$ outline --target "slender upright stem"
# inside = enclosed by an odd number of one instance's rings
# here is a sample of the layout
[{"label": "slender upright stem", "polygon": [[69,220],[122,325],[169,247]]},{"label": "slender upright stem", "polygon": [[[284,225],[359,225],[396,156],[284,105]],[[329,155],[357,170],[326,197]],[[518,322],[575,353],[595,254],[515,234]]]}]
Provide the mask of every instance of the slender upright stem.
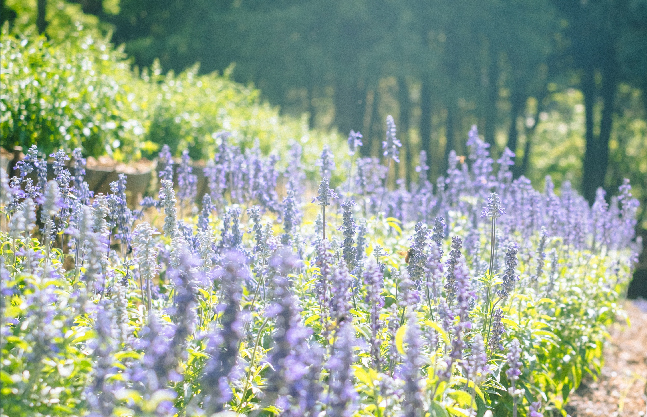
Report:
[{"label": "slender upright stem", "polygon": [[148,311],[149,315],[151,314],[152,310],[152,306],[151,287],[151,277],[149,276],[147,276],[147,295],[148,307]]},{"label": "slender upright stem", "polygon": [[[140,273],[139,275],[140,289],[142,304],[146,303],[144,291],[144,288],[142,276],[141,270],[142,272],[141,264],[140,266]],[[150,315],[150,310],[148,312]]]},{"label": "slender upright stem", "polygon": [[352,157],[351,160],[349,168],[348,177],[349,178],[348,182],[347,193],[347,197],[350,197],[351,193],[352,183],[352,165],[355,159],[356,158]]},{"label": "slender upright stem", "polygon": [[512,384],[513,394],[513,417],[517,417],[518,413],[517,408],[517,396],[515,392],[515,383],[513,380]]},{"label": "slender upright stem", "polygon": [[496,217],[492,215],[491,232],[491,255],[490,260],[489,271],[492,276],[493,272],[494,262],[495,256],[495,246],[496,240],[495,242],[496,237],[495,233],[496,229]]},{"label": "slender upright stem", "polygon": [[487,281],[486,298],[484,306],[485,308],[485,320],[484,324],[488,329],[488,338],[489,336],[489,327],[491,323],[491,314],[494,310],[494,307],[490,308],[491,287],[492,283],[495,254],[496,222],[496,218],[493,214],[491,224],[491,249],[490,253],[489,274]]},{"label": "slender upright stem", "polygon": [[326,232],[325,234],[326,228],[326,214],[325,205],[322,205],[322,221],[323,227],[322,225],[323,236],[323,240],[327,239],[326,238]]},{"label": "slender upright stem", "polygon": [[389,162],[387,167],[387,171],[385,179],[384,186],[385,189],[381,197],[379,206],[377,212],[379,213],[381,210],[385,194],[386,194],[386,190],[388,187],[388,182],[390,170],[392,159],[389,159]]},{"label": "slender upright stem", "polygon": [[252,354],[251,360],[249,365],[249,369],[246,376],[245,381],[245,385],[241,397],[241,401],[238,405],[236,411],[238,413],[244,401],[247,391],[249,387],[249,383],[251,374],[255,361],[256,352],[261,336],[266,325],[269,319],[266,317],[259,330],[257,336]]}]

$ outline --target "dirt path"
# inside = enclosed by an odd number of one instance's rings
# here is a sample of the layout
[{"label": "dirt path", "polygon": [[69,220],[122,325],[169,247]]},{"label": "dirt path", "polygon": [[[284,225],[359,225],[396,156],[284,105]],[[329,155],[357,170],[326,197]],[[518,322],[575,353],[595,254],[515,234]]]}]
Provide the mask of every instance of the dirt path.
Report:
[{"label": "dirt path", "polygon": [[610,331],[612,339],[606,347],[604,367],[597,381],[585,380],[570,401],[567,410],[571,417],[591,417],[598,416],[621,417],[643,417],[647,415],[647,300],[627,301],[624,305],[632,326],[628,327],[623,323],[615,324]]}]

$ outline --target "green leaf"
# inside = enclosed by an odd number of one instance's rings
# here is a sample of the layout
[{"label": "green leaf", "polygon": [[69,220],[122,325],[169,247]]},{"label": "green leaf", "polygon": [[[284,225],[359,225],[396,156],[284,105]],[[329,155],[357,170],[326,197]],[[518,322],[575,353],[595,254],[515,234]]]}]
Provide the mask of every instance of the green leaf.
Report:
[{"label": "green leaf", "polygon": [[205,290],[201,288],[198,288],[198,291],[202,294],[205,299],[209,299],[211,295],[211,294]]},{"label": "green leaf", "polygon": [[470,407],[472,404],[472,398],[471,394],[465,391],[459,390],[455,391],[453,391],[448,394],[448,397],[452,398],[459,406],[464,407]]},{"label": "green leaf", "polygon": [[447,334],[441,326],[437,323],[433,321],[429,320],[424,320],[424,324],[431,327],[437,331],[446,345],[450,345],[450,340]]},{"label": "green leaf", "polygon": [[449,417],[449,415],[445,407],[436,401],[431,402],[431,417]]},{"label": "green leaf", "polygon": [[396,347],[399,353],[403,355],[404,355],[403,342],[404,337],[406,330],[406,324],[402,326],[401,326],[396,333],[395,337]]},{"label": "green leaf", "polygon": [[469,417],[469,413],[466,411],[459,408],[448,406],[447,409],[448,412],[449,410],[450,415],[457,416],[465,417]]},{"label": "green leaf", "polygon": [[556,335],[552,332],[545,330],[536,330],[538,331],[533,331],[532,335],[545,336],[546,336],[552,339],[559,339],[557,335]]},{"label": "green leaf", "polygon": [[473,380],[469,380],[469,383],[465,377],[457,376],[459,377],[453,377],[455,380],[463,384],[467,384],[469,389],[474,389],[477,395],[484,401],[485,401],[484,395],[482,391],[479,387],[479,386],[475,384]]},{"label": "green leaf", "polygon": [[93,339],[95,336],[95,332],[90,330],[87,330],[78,337],[73,340],[72,343],[74,344],[86,341],[86,340]]},{"label": "green leaf", "polygon": [[3,370],[4,371],[0,371],[0,381],[2,381],[2,386],[11,385],[13,382],[10,375],[6,372]]},{"label": "green leaf", "polygon": [[121,351],[115,353],[114,356],[116,360],[120,361],[124,359],[140,359],[141,355],[140,353],[133,351]]},{"label": "green leaf", "polygon": [[518,329],[519,327],[519,325],[514,321],[506,318],[502,318],[501,321],[502,323],[507,325],[513,328],[514,329]]},{"label": "green leaf", "polygon": [[359,381],[372,388],[374,387],[374,380],[377,379],[377,375],[371,375],[372,370],[366,371],[362,366],[358,365],[353,366],[355,376]]},{"label": "green leaf", "polygon": [[312,316],[305,320],[304,325],[307,326],[308,326],[312,323],[320,318],[320,315],[316,314]]}]

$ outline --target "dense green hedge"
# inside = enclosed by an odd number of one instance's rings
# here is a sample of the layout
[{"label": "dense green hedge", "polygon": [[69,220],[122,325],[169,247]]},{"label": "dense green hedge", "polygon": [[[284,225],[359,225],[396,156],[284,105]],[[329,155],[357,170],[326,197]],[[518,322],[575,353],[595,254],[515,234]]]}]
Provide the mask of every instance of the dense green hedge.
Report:
[{"label": "dense green hedge", "polygon": [[108,41],[94,37],[82,31],[61,41],[50,41],[34,35],[16,35],[5,28],[2,33],[1,52],[3,57],[0,84],[0,132],[3,147],[10,149],[17,144],[26,148],[36,143],[42,152],[49,153],[58,148],[71,149],[82,146],[87,156],[107,154],[118,160],[127,161],[154,155],[162,143],[170,144],[173,154],[188,148],[192,158],[203,159],[213,156],[217,143],[217,133],[225,130],[232,133],[233,141],[247,147],[258,139],[264,152],[275,151],[283,155],[291,139],[317,146],[304,146],[306,164],[311,167],[317,155],[309,150],[320,149],[322,143],[333,143],[340,140],[337,135],[310,131],[305,121],[280,115],[278,109],[262,101],[258,90],[231,81],[228,74],[198,75],[198,65],[178,75],[171,73],[164,75],[158,65],[142,71],[133,70],[121,49],[113,47]]}]

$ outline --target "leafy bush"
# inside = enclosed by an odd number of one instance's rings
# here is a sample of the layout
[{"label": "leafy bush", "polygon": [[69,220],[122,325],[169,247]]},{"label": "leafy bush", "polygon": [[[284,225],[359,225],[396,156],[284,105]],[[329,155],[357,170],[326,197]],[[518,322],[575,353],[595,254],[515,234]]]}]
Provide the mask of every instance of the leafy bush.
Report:
[{"label": "leafy bush", "polygon": [[335,135],[308,130],[306,121],[280,116],[277,109],[260,100],[258,90],[235,83],[225,74],[197,75],[197,65],[177,76],[172,73],[163,76],[158,65],[138,73],[132,70],[121,49],[116,49],[108,42],[81,30],[59,41],[49,41],[33,35],[10,34],[5,26],[0,47],[3,58],[0,80],[0,134],[3,138],[2,146],[9,149],[18,144],[26,149],[35,143],[46,155],[60,148],[69,150],[82,146],[85,156],[109,155],[120,161],[128,161],[150,156],[163,144],[169,144],[173,154],[178,155],[186,148],[195,159],[205,159],[213,156],[218,143],[218,133],[224,130],[230,132],[231,140],[243,147],[250,147],[258,139],[263,151],[285,155],[287,142],[292,139],[308,145],[305,157],[307,162],[314,163],[317,149],[323,143],[338,143],[340,139]]},{"label": "leafy bush", "polygon": [[[557,415],[584,375],[600,372],[606,328],[622,313],[616,303],[625,289],[639,244],[634,238],[636,203],[626,182],[608,205],[601,190],[592,208],[564,182],[558,195],[549,179],[543,192],[535,191],[526,178],[511,181],[509,152],[499,161],[496,176],[485,144],[472,129],[468,143],[471,152],[467,163],[452,153],[448,173],[432,188],[423,174],[413,191],[385,189],[399,150],[393,128],[384,143],[390,160],[360,159],[353,167],[352,175],[334,191],[328,183],[336,162],[327,148],[319,161],[322,180],[314,203],[303,202],[304,177],[297,144],[292,146],[290,163],[283,174],[286,190],[284,199],[275,157],[263,157],[258,148],[244,150],[224,139],[205,171],[211,188],[199,208],[194,205],[195,180],[186,151],[177,170],[172,169],[169,150],[163,148],[160,199],[145,199],[138,211],[126,207],[124,176],[112,186],[113,194],[91,198],[83,184],[83,161],[77,152],[72,174],[65,169],[65,153],[57,153],[57,178],[47,183],[35,148],[20,168],[21,175],[36,170],[41,179],[35,186],[28,176],[3,182],[2,205],[7,220],[0,238],[2,313],[2,415],[130,415],[135,416],[208,415],[228,410],[247,415],[337,415],[526,416]],[[172,185],[175,174],[180,185],[176,193]]]}]

